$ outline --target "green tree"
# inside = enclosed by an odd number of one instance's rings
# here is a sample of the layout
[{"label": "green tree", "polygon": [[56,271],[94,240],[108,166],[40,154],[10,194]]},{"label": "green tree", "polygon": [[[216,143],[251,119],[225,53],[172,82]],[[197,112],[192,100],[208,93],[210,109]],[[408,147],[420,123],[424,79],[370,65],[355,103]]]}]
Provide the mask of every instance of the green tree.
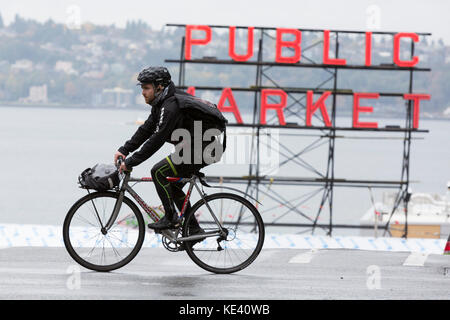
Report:
[{"label": "green tree", "polygon": [[4,28],[4,24],[3,19],[1,13],[0,14],[0,28]]},{"label": "green tree", "polygon": [[137,22],[133,20],[131,21],[127,21],[125,29],[125,36],[135,39],[142,39],[147,31],[151,31],[151,28],[143,21],[139,19]]},{"label": "green tree", "polygon": [[16,32],[20,34],[25,32],[27,30],[28,26],[28,24],[26,20],[20,17],[21,16],[17,14],[16,13],[14,22],[10,24],[10,27]]}]

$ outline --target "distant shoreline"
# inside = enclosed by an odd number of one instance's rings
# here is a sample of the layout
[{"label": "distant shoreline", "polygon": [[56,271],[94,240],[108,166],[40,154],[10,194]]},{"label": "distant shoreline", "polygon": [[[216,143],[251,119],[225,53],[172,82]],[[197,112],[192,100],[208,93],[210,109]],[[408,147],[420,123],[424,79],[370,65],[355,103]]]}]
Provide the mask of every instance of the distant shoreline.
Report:
[{"label": "distant shoreline", "polygon": [[0,107],[7,107],[12,108],[16,107],[23,108],[35,108],[58,109],[81,109],[104,110],[147,110],[151,107],[145,106],[140,106],[142,107],[136,106],[123,107],[107,106],[91,106],[71,104],[64,105],[60,104],[55,105],[47,104],[24,104],[4,103],[0,103]]},{"label": "distant shoreline", "polygon": [[[95,106],[77,105],[73,105],[69,104],[65,105],[57,104],[59,105],[41,104],[25,104],[3,103],[0,102],[0,108],[29,108],[34,109],[38,108],[49,109],[67,109],[100,110],[106,110],[129,111],[150,111],[150,106],[130,106],[126,107],[104,106]],[[420,119],[429,120],[446,121],[450,121],[450,118],[440,117],[438,116],[432,117],[425,115],[421,115]],[[397,115],[387,114],[381,114],[380,112],[379,117],[386,119],[404,119],[406,118]],[[346,111],[339,115],[339,117],[351,117],[353,113]],[[252,112],[254,108],[243,109],[243,110]]]}]

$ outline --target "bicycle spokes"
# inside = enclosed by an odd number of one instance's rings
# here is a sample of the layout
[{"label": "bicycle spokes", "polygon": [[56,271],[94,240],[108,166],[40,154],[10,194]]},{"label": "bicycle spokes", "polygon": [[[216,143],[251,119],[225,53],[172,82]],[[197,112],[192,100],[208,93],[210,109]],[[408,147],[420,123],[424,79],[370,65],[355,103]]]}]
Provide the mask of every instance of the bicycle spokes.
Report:
[{"label": "bicycle spokes", "polygon": [[98,197],[92,198],[80,205],[72,215],[69,227],[69,234],[70,244],[75,254],[88,263],[97,266],[107,266],[116,264],[126,259],[135,248],[138,242],[139,236],[139,222],[137,216],[127,204],[123,203],[116,219],[109,230],[103,228],[111,217],[117,199],[113,197]]},{"label": "bicycle spokes", "polygon": [[[255,208],[241,197],[235,195],[225,194],[217,194],[208,197],[207,202],[208,206],[200,204],[195,208],[195,212],[187,220],[195,219],[204,233],[216,231],[218,235],[214,237],[206,237],[191,246],[190,251],[191,258],[204,268],[214,272],[234,272],[246,266],[254,260],[261,249],[264,236],[263,224],[258,212]],[[219,221],[222,229],[220,233],[218,230],[217,221]],[[212,216],[209,209],[214,213],[215,217]],[[188,224],[193,222],[187,221]],[[188,234],[192,233],[188,230]]]}]

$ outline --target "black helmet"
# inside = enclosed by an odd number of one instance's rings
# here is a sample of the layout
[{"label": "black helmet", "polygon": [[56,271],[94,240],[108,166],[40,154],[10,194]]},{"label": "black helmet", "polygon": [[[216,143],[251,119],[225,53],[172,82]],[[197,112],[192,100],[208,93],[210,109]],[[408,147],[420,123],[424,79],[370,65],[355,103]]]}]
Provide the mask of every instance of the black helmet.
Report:
[{"label": "black helmet", "polygon": [[154,84],[156,87],[160,84],[164,87],[168,86],[171,80],[171,76],[167,68],[163,67],[148,67],[140,72],[137,78],[138,82],[139,81],[138,85],[147,84]]}]

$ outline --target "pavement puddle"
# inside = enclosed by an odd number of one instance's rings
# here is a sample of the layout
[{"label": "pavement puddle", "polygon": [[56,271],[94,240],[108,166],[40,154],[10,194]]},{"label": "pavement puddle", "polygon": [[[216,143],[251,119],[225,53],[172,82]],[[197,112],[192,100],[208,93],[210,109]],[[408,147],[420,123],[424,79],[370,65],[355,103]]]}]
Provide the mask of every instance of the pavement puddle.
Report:
[{"label": "pavement puddle", "polygon": [[316,249],[312,249],[307,252],[299,254],[295,256],[289,260],[289,263],[293,263],[304,264],[310,263],[314,255],[315,254],[316,254],[318,250]]},{"label": "pavement puddle", "polygon": [[427,253],[416,252],[412,252],[403,263],[403,266],[424,266],[425,262],[428,257],[429,254]]},{"label": "pavement puddle", "polygon": [[21,274],[42,275],[62,275],[66,274],[65,269],[40,269],[40,267],[32,268],[10,268],[2,267],[4,268],[0,268],[0,274]]}]

